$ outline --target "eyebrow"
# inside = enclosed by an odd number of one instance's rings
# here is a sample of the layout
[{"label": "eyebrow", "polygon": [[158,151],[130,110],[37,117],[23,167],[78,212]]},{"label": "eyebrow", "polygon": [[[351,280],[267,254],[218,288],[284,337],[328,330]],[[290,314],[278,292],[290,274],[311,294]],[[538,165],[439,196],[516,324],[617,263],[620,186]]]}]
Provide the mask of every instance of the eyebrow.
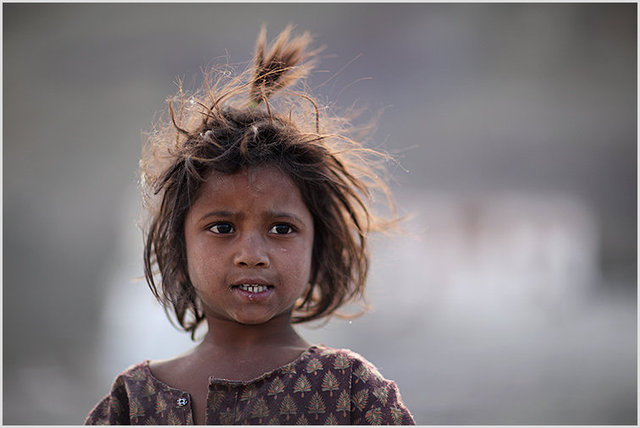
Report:
[{"label": "eyebrow", "polygon": [[286,212],[274,211],[270,211],[267,213],[270,217],[279,218],[287,218],[295,222],[300,224],[304,224],[302,220],[299,217],[292,213]]},{"label": "eyebrow", "polygon": [[211,217],[234,217],[235,213],[231,211],[219,210],[217,211],[212,211],[205,214],[200,217],[200,220],[205,219]]},{"label": "eyebrow", "polygon": [[[280,211],[267,211],[266,214],[268,217],[275,218],[286,218],[300,224],[304,223],[301,218],[292,213],[288,212]],[[201,220],[213,217],[232,218],[237,216],[236,212],[225,210],[216,210],[207,213],[200,217]]]}]

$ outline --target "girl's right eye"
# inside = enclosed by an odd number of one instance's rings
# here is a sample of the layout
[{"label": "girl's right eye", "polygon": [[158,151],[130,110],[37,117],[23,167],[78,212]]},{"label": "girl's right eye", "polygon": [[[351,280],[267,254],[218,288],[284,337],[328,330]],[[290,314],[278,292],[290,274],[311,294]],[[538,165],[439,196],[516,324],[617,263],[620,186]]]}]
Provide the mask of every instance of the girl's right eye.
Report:
[{"label": "girl's right eye", "polygon": [[228,223],[216,223],[209,228],[210,231],[217,234],[226,234],[233,233],[234,229],[232,225]]}]

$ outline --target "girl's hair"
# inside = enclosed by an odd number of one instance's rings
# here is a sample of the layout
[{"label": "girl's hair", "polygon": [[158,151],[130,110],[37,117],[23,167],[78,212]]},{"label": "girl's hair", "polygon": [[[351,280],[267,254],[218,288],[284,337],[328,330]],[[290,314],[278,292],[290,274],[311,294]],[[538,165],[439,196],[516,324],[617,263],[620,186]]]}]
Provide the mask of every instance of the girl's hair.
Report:
[{"label": "girl's hair", "polygon": [[313,217],[315,234],[313,243],[310,285],[295,305],[292,321],[296,324],[331,315],[346,302],[362,299],[368,270],[367,232],[378,229],[382,222],[371,210],[373,190],[381,190],[391,208],[393,204],[387,187],[377,174],[387,157],[346,137],[349,127],[346,118],[328,115],[326,107],[320,108],[308,93],[290,91],[288,87],[308,73],[318,51],[307,52],[311,39],[308,33],[292,38],[289,25],[267,49],[264,26],[259,35],[252,67],[232,79],[227,71],[206,73],[201,90],[186,95],[180,83],[177,95],[168,100],[168,116],[158,123],[150,134],[140,162],[143,203],[148,215],[148,223],[144,226],[145,236],[144,262],[146,279],[152,291],[168,313],[172,308],[180,326],[194,337],[195,331],[204,318],[201,304],[188,275],[184,229],[185,218],[208,174],[213,171],[231,174],[248,167],[266,165],[275,166],[288,175],[300,189],[303,200]]}]

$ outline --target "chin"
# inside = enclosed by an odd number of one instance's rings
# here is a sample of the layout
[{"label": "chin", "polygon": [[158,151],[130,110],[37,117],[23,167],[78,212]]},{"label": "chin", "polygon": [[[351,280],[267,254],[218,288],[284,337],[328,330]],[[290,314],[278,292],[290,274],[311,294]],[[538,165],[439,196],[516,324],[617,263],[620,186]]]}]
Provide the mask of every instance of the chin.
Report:
[{"label": "chin", "polygon": [[291,318],[291,313],[266,314],[239,314],[234,317],[233,316],[233,320],[242,325],[254,326],[266,324],[278,320],[282,321],[284,316],[289,322]]},{"label": "chin", "polygon": [[239,317],[234,317],[234,321],[240,324],[250,326],[255,326],[265,324],[272,320],[274,317],[264,316],[237,316]]},{"label": "chin", "polygon": [[239,324],[246,325],[258,325],[266,323],[268,320],[259,319],[246,317],[247,318],[235,318],[234,321]]}]

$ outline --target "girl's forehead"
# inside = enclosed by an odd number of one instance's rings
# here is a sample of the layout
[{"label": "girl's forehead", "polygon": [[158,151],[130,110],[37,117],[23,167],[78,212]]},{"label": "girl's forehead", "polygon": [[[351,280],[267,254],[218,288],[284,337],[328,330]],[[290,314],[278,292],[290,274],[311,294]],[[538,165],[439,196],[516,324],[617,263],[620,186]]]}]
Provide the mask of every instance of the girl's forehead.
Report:
[{"label": "girl's forehead", "polygon": [[286,206],[292,209],[307,210],[306,205],[303,201],[299,188],[287,174],[274,166],[255,166],[246,168],[232,174],[213,171],[209,174],[202,186],[198,197],[192,207],[196,209],[200,206],[224,205],[228,208],[247,209],[260,208],[275,209],[281,206]]},{"label": "girl's forehead", "polygon": [[274,186],[298,189],[292,179],[278,168],[270,165],[265,166],[253,166],[244,168],[237,172],[229,174],[214,170],[208,176],[204,184],[205,187],[214,188],[218,191],[224,190],[247,191],[262,193],[272,190]]}]

